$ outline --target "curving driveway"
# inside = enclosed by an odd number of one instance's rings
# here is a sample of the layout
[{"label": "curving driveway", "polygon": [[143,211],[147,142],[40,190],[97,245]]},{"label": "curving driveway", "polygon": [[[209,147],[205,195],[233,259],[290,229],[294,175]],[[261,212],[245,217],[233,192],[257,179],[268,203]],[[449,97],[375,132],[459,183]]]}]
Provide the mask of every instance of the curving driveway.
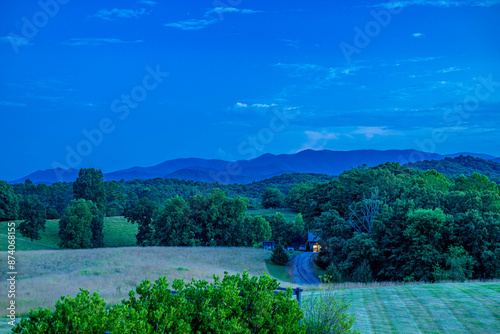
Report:
[{"label": "curving driveway", "polygon": [[320,279],[314,274],[313,267],[314,265],[313,260],[317,253],[311,252],[305,252],[298,255],[293,258],[293,262],[292,273],[294,282],[298,284],[304,284],[315,285],[320,284]]}]

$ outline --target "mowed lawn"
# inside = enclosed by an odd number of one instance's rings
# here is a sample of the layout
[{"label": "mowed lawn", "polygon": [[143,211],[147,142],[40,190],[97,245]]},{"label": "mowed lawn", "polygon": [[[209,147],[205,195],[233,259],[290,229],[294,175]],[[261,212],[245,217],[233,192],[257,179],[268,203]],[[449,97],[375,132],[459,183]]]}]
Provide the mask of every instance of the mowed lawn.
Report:
[{"label": "mowed lawn", "polygon": [[[126,221],[125,217],[105,217],[103,230],[105,247],[121,247],[136,246],[136,236],[138,228],[137,224],[133,224]],[[30,241],[29,239],[23,238],[19,232],[16,233],[16,251],[31,250],[42,250],[59,249],[58,245],[59,241],[58,233],[59,229],[59,220],[47,220],[45,232],[42,232],[41,240]],[[0,249],[7,249],[8,243],[8,222],[0,222]],[[19,226],[22,221],[17,221],[15,226]]]},{"label": "mowed lawn", "polygon": [[[378,333],[500,333],[500,283],[440,283],[432,284],[378,287],[339,290],[339,295],[345,296],[351,301],[352,305],[349,312],[356,314],[355,328],[363,334]],[[306,297],[311,294],[316,292],[306,292]]]}]

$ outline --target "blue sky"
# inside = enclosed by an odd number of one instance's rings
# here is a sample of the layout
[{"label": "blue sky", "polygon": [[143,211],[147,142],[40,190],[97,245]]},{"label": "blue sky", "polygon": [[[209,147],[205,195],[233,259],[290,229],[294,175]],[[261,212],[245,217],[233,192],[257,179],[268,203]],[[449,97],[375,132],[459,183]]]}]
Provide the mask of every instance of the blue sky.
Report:
[{"label": "blue sky", "polygon": [[192,1],[102,1],[48,0],[25,2],[9,0],[1,4],[0,48],[1,62],[0,91],[1,146],[0,179],[11,180],[37,170],[55,167],[97,167],[106,172],[138,165],[149,166],[172,158],[191,157],[230,159],[248,159],[264,153],[292,153],[305,149],[417,149],[438,153],[470,151],[500,156],[500,34],[500,0],[464,1],[403,0],[399,1],[244,1],[240,0]]}]

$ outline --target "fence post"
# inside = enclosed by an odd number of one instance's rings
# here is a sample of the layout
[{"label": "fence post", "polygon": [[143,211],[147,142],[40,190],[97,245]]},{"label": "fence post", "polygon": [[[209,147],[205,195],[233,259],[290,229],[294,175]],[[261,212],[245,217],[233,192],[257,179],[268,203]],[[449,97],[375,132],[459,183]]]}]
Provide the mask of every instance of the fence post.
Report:
[{"label": "fence post", "polygon": [[302,307],[301,302],[301,292],[304,290],[302,289],[300,287],[293,290],[296,292],[296,293],[299,306],[300,307]]}]

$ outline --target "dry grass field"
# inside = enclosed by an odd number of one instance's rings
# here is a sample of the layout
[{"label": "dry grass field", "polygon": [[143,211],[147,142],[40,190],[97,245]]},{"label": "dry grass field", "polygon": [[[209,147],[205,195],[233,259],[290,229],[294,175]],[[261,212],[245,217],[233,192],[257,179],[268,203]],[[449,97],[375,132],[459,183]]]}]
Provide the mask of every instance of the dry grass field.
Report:
[{"label": "dry grass field", "polygon": [[[124,247],[122,248],[105,248],[101,249],[22,251],[16,252],[18,277],[17,278],[17,311],[22,315],[27,314],[31,308],[45,307],[52,308],[57,300],[63,295],[75,295],[81,288],[99,292],[109,304],[114,304],[127,297],[128,291],[133,289],[144,279],[154,280],[161,276],[165,276],[171,281],[177,277],[185,280],[198,279],[212,280],[213,274],[223,276],[225,271],[234,274],[248,270],[251,275],[269,274],[265,261],[270,255],[269,251],[251,248],[207,247]],[[7,281],[1,281],[0,286],[1,291],[7,291]],[[6,298],[0,298],[0,308],[6,309]],[[0,259],[0,267],[7,268],[6,257]],[[281,286],[288,286],[291,284],[283,281]]]}]

